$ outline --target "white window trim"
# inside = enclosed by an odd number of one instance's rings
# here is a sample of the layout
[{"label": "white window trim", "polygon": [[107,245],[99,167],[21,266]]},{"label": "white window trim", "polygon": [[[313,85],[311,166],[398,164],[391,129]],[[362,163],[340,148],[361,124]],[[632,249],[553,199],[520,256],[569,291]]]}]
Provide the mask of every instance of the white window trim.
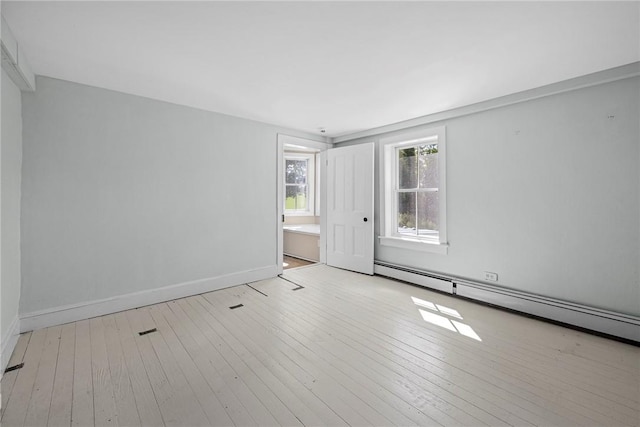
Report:
[{"label": "white window trim", "polygon": [[[381,245],[405,249],[442,254],[448,254],[448,247],[446,219],[446,130],[444,126],[417,129],[407,132],[402,132],[392,136],[380,139],[380,187],[382,191],[380,199],[380,212],[381,216],[379,241]],[[428,142],[437,139],[439,156],[439,210],[440,228],[438,241],[432,241],[409,237],[395,236],[393,220],[397,202],[393,196],[393,185],[397,175],[397,163],[395,157],[395,151],[397,147],[414,145],[423,141]]]},{"label": "white window trim", "polygon": [[283,203],[286,203],[286,160],[307,160],[307,178],[306,183],[308,191],[307,206],[305,210],[288,210],[283,207],[285,216],[316,216],[315,205],[315,162],[316,164],[315,153],[290,153],[284,152],[284,162],[285,166],[283,169],[283,178],[284,184]]}]

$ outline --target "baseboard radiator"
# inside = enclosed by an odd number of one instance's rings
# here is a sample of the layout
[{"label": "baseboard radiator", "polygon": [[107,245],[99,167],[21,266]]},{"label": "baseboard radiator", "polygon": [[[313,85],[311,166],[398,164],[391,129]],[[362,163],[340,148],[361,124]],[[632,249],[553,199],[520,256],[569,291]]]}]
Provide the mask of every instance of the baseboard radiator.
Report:
[{"label": "baseboard radiator", "polygon": [[379,261],[375,261],[374,268],[375,274],[392,278],[450,294],[482,302],[547,319],[564,324],[596,332],[640,344],[640,317],[609,311],[587,306],[490,285],[476,281]]}]

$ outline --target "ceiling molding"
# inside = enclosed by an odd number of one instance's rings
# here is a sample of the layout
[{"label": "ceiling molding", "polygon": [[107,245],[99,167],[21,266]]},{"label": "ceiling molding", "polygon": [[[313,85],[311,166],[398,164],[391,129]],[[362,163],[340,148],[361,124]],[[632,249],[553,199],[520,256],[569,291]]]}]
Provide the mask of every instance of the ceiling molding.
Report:
[{"label": "ceiling molding", "polygon": [[336,144],[399,130],[433,123],[503,107],[540,98],[624,79],[640,76],[640,61],[629,64],[548,85],[477,103],[467,106],[453,109],[404,121],[375,128],[332,138],[332,142]]}]

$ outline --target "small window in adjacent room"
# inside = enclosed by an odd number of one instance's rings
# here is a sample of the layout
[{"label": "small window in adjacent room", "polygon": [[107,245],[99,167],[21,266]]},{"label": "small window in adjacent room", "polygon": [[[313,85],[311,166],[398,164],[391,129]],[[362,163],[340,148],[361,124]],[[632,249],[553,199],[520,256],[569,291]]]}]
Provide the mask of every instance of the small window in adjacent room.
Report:
[{"label": "small window in adjacent room", "polygon": [[285,180],[285,214],[292,215],[314,215],[314,201],[315,197],[314,192],[314,173],[315,159],[313,154],[293,154],[285,153]]},{"label": "small window in adjacent room", "polygon": [[440,253],[447,253],[446,227],[445,161],[445,127],[427,129],[403,133],[392,137],[380,139],[384,169],[384,194],[382,210],[383,218],[380,240],[383,245]]}]

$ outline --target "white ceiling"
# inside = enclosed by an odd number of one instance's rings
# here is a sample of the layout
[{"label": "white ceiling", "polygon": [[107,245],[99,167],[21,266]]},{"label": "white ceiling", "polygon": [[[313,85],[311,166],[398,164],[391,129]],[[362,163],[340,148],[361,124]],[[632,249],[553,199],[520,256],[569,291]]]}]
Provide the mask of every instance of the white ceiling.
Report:
[{"label": "white ceiling", "polygon": [[317,133],[324,126],[328,136],[338,136],[462,106],[640,60],[640,2],[396,2],[104,2],[2,2],[2,13],[25,52],[34,73]]}]

